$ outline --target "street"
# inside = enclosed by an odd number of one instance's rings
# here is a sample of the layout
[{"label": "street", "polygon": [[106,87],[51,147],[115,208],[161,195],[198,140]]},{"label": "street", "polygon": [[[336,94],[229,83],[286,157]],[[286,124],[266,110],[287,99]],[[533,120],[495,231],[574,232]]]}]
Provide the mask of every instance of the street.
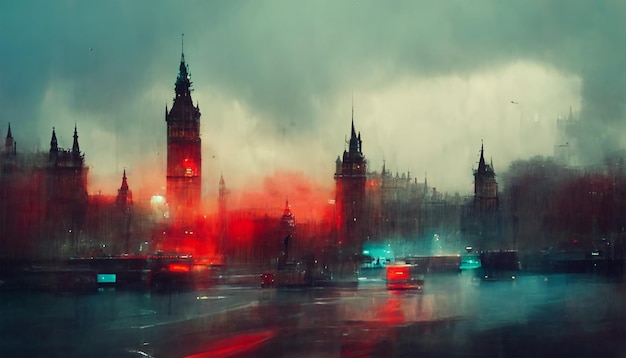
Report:
[{"label": "street", "polygon": [[195,290],[159,292],[104,289],[92,294],[79,295],[38,292],[0,292],[0,357],[204,357],[226,356],[239,357],[366,357],[370,356],[508,357],[575,356],[626,357],[626,287],[623,282],[610,282],[600,277],[587,275],[536,275],[520,276],[513,281],[483,282],[461,275],[430,275],[422,291],[387,291],[384,281],[375,278],[359,282],[358,288],[304,288],[298,289],[262,288],[251,285],[223,285]]}]

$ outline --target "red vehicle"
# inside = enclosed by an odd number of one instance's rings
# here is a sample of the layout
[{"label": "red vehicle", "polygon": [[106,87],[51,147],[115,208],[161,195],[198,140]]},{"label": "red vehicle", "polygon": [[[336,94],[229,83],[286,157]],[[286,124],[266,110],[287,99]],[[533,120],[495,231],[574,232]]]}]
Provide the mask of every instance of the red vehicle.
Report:
[{"label": "red vehicle", "polygon": [[386,272],[386,279],[387,289],[414,289],[421,290],[424,284],[424,280],[417,267],[412,265],[404,264],[406,265],[392,265],[387,267]]}]

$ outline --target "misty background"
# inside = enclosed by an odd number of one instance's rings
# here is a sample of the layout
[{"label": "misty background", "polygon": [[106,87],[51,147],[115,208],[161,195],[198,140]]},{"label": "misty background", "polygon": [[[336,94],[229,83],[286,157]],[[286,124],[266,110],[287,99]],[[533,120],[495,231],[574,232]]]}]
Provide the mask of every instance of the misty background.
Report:
[{"label": "misty background", "polygon": [[356,129],[360,131],[369,169],[380,171],[384,160],[387,170],[407,172],[443,192],[472,193],[472,168],[476,167],[482,140],[487,160],[492,159],[497,175],[505,171],[513,160],[552,155],[557,141],[556,120],[573,111],[581,121],[582,166],[600,162],[604,155],[623,148],[626,87],[626,51],[623,45],[623,19],[626,3],[619,1],[442,1],[249,1],[59,1],[30,0],[0,2],[0,135],[5,136],[9,121],[19,151],[48,151],[53,126],[61,148],[71,148],[74,124],[90,171],[89,192],[116,193],[125,168],[136,200],[165,193],[166,143],[165,107],[171,108],[184,33],[184,51],[194,89],[192,99],[200,105],[203,161],[203,196],[215,199],[221,174],[231,191],[262,191],[273,187],[279,197],[293,197],[299,189],[270,183],[274,179],[303,178],[321,192],[332,193],[335,159],[343,152],[353,110]]}]

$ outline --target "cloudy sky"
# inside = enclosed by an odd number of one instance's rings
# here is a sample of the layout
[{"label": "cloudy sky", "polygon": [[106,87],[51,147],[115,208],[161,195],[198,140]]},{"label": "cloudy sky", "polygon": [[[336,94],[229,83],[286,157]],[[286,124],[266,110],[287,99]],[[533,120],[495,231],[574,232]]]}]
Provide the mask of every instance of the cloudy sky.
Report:
[{"label": "cloudy sky", "polygon": [[334,160],[343,152],[354,107],[354,122],[363,139],[363,150],[371,169],[380,171],[384,161],[393,172],[408,172],[442,191],[470,194],[473,190],[472,175],[483,140],[487,159],[492,159],[497,172],[506,170],[512,160],[552,155],[556,140],[556,119],[572,110],[583,118],[588,137],[589,160],[622,146],[626,97],[626,52],[624,44],[626,1],[547,1],[370,1],[366,0],[152,1],[27,0],[0,2],[0,134],[5,135],[9,121],[20,151],[48,150],[52,127],[56,128],[60,146],[71,148],[74,124],[78,127],[80,145],[91,168],[89,192],[115,193],[120,184],[122,170],[126,168],[133,192],[147,196],[161,191],[165,183],[165,106],[171,107],[184,34],[184,51],[194,85],[193,99],[200,104],[203,147],[203,190],[208,197],[217,195],[217,185],[221,172],[232,191],[248,189],[284,172],[306,177],[322,187],[333,187]]}]

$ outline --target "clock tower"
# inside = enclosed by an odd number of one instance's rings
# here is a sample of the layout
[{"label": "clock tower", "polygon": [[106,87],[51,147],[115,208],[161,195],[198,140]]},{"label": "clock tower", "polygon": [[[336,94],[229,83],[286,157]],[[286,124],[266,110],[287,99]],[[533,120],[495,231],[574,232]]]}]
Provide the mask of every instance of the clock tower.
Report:
[{"label": "clock tower", "polygon": [[165,111],[165,120],[167,124],[167,156],[166,195],[170,216],[175,224],[182,226],[190,226],[199,213],[201,197],[201,160],[200,113],[199,106],[193,104],[191,96],[191,84],[188,66],[182,52],[178,76],[175,83],[175,95],[172,108],[168,111],[167,105]]}]

